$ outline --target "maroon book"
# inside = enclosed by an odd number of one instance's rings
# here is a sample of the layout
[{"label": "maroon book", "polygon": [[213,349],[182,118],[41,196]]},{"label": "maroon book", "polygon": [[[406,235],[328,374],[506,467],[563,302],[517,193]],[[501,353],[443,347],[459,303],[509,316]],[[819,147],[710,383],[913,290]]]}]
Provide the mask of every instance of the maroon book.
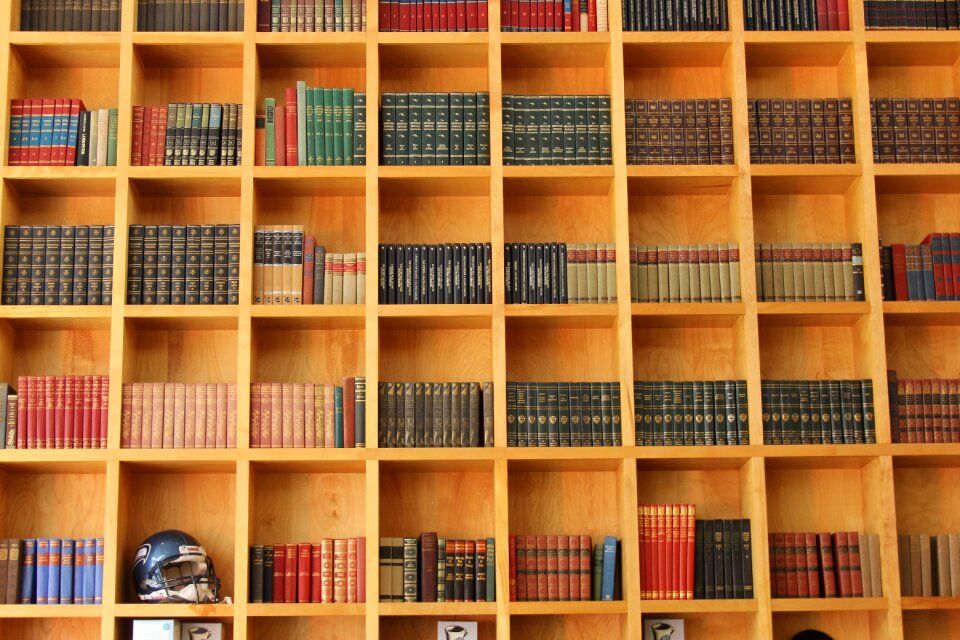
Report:
[{"label": "maroon book", "polygon": [[798,577],[798,555],[796,547],[796,534],[787,532],[784,536],[785,558],[786,588],[786,596],[793,598],[799,596]]},{"label": "maroon book", "polygon": [[355,448],[356,444],[355,421],[355,378],[349,377],[344,379],[343,386],[343,415],[344,447],[348,449]]},{"label": "maroon book", "polygon": [[301,543],[297,545],[288,545],[297,549],[297,559],[296,582],[297,596],[294,602],[303,603],[309,603],[311,594],[311,545],[308,543]]},{"label": "maroon book", "polygon": [[817,598],[821,597],[820,583],[819,578],[820,568],[818,560],[817,547],[817,538],[815,533],[804,533],[804,548],[806,559],[808,591],[809,597],[813,598]]},{"label": "maroon book", "polygon": [[528,600],[526,580],[526,536],[522,535],[511,536],[511,543],[514,547],[511,554],[514,562],[514,566],[511,571],[513,586],[511,596],[511,600],[523,602]]},{"label": "maroon book", "polygon": [[274,563],[273,586],[273,602],[286,602],[284,589],[285,585],[286,545],[282,544],[274,544]]},{"label": "maroon book", "polygon": [[311,551],[310,574],[310,603],[321,603],[321,596],[322,554],[322,544],[311,544]]},{"label": "maroon book", "polygon": [[810,596],[809,591],[809,583],[807,578],[809,569],[807,562],[806,546],[805,545],[806,534],[801,533],[794,534],[794,544],[793,548],[796,561],[796,596],[802,598],[806,598]]},{"label": "maroon book", "polygon": [[420,560],[419,564],[420,582],[420,602],[437,602],[437,558],[438,540],[436,532],[422,532],[419,537],[420,547]]},{"label": "maroon book", "polygon": [[830,598],[837,597],[837,581],[831,536],[829,533],[822,533],[818,535],[818,542],[819,558],[821,569],[822,591],[823,597]]},{"label": "maroon book", "polygon": [[53,376],[44,376],[44,383],[43,408],[44,410],[42,443],[44,447],[50,449],[55,448],[55,390],[56,378]]},{"label": "maroon book", "polygon": [[284,602],[289,603],[297,603],[297,597],[298,557],[298,544],[287,544],[285,548],[285,560],[284,583]]},{"label": "maroon book", "polygon": [[852,586],[850,566],[850,558],[848,536],[847,532],[839,532],[832,534],[834,565],[837,578],[838,589],[840,597],[852,597]]},{"label": "maroon book", "polygon": [[537,555],[537,543],[536,536],[528,535],[526,538],[526,574],[527,596],[527,601],[539,601],[538,580]]},{"label": "maroon book", "polygon": [[849,569],[851,589],[850,595],[853,597],[863,597],[863,591],[859,537],[858,532],[847,532],[847,541],[849,561],[848,565]]}]

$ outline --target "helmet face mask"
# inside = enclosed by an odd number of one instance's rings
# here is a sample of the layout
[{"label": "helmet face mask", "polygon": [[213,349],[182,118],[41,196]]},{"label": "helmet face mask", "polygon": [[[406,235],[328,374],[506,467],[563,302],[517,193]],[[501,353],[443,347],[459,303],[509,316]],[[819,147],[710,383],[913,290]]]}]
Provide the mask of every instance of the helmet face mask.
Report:
[{"label": "helmet face mask", "polygon": [[141,601],[163,603],[219,603],[219,579],[215,572],[213,561],[195,539],[182,531],[168,530],[159,532],[147,538],[138,549],[134,560],[133,577],[135,588]]}]

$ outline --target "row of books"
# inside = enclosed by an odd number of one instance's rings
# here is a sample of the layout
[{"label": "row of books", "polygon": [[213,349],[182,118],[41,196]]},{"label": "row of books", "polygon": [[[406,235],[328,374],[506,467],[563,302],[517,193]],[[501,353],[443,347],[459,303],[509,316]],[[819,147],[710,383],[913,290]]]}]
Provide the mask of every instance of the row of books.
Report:
[{"label": "row of books", "polygon": [[735,243],[713,243],[689,245],[630,245],[631,298],[633,302],[739,302],[741,298],[739,246]]},{"label": "row of books", "polygon": [[114,225],[90,225],[68,226],[46,225],[5,225],[4,232],[2,287],[2,305],[112,305],[114,229]]},{"label": "row of books", "polygon": [[591,544],[591,535],[509,535],[509,580],[511,601],[610,601],[622,599],[621,588],[621,541],[614,536],[605,536],[602,543]]},{"label": "row of books", "polygon": [[256,448],[365,448],[365,427],[366,395],[365,376],[345,377],[341,384],[251,383],[250,430],[250,447]]},{"label": "row of books", "polygon": [[319,543],[297,543],[268,545],[254,544],[250,547],[249,597],[251,603],[365,603],[366,558],[364,537],[352,538],[322,538]]},{"label": "row of books", "polygon": [[378,382],[378,443],[381,448],[460,447],[494,447],[494,435],[493,382]]},{"label": "row of books", "polygon": [[488,4],[486,0],[381,0],[379,4],[379,31],[387,32],[486,32],[488,28]]},{"label": "row of books", "polygon": [[619,382],[515,382],[507,381],[507,446],[514,447],[595,447],[622,446],[620,391]]},{"label": "row of books", "polygon": [[851,164],[856,162],[851,98],[803,99],[773,99],[748,99],[750,155],[752,164]]},{"label": "row of books", "polygon": [[624,0],[622,7],[624,31],[726,31],[728,27],[728,10],[726,1],[714,2],[710,0]]},{"label": "row of books", "polygon": [[567,304],[616,303],[615,247],[614,243],[507,243],[504,255],[505,303],[510,304]]},{"label": "row of books", "polygon": [[121,399],[121,448],[235,448],[237,444],[237,387],[235,383],[123,383]]},{"label": "row of books", "polygon": [[702,165],[733,164],[732,102],[730,98],[711,99],[665,100],[643,99],[625,99],[625,110],[627,163],[633,165]]},{"label": "row of books", "polygon": [[865,301],[862,243],[758,243],[755,248],[755,260],[758,301]]},{"label": "row of books", "polygon": [[880,569],[879,536],[849,532],[828,533],[769,533],[769,548],[772,597],[779,598],[878,597],[882,595]]},{"label": "row of books", "polygon": [[680,446],[749,445],[749,429],[746,380],[706,380],[700,381],[634,381],[635,415],[635,437],[637,446]]},{"label": "row of books", "polygon": [[[170,103],[166,106],[134,106],[134,127],[132,143],[131,164],[147,166],[237,166],[241,165],[243,105],[230,103]],[[142,125],[137,127],[142,115]]]},{"label": "row of books", "polygon": [[945,98],[871,98],[870,103],[874,161],[880,163],[940,163],[960,161],[960,98],[949,97]]},{"label": "row of books", "polygon": [[503,146],[503,165],[612,165],[611,108],[610,95],[526,95],[504,94],[502,100]]},{"label": "row of books", "polygon": [[255,304],[365,304],[366,270],[365,253],[328,253],[325,247],[317,245],[314,235],[304,235],[303,225],[256,225],[254,229],[253,299]]},{"label": "row of books", "polygon": [[694,573],[695,573],[693,599],[750,599],[754,598],[751,531],[749,519],[718,520],[697,520],[695,528]]},{"label": "row of books", "polygon": [[871,379],[857,380],[763,380],[761,384],[764,444],[784,445],[799,444],[872,444],[877,442],[874,409],[874,391]]},{"label": "row of books", "polygon": [[3,425],[4,442],[0,444],[0,448],[35,449],[101,449],[107,446],[109,392],[109,377],[97,375],[70,375],[66,376],[18,376],[16,389],[7,383],[0,383],[0,421]]},{"label": "row of books", "polygon": [[229,32],[244,31],[244,13],[242,0],[137,0],[137,30],[141,32],[159,31],[186,32]]},{"label": "row of books", "polygon": [[378,248],[379,258],[378,300],[380,304],[490,304],[492,300],[491,243],[448,243],[433,245],[380,244]]},{"label": "row of books", "polygon": [[907,597],[953,597],[960,596],[960,533],[930,535],[924,534],[898,535],[898,554],[900,574],[901,595]]},{"label": "row of books", "polygon": [[496,601],[495,584],[495,538],[459,539],[439,537],[436,532],[423,532],[417,537],[379,538],[379,602],[492,602]]},{"label": "row of books", "polygon": [[20,14],[19,31],[52,31],[115,32],[120,30],[121,0],[73,0],[73,2],[51,2],[47,0],[20,0]]},{"label": "row of books", "polygon": [[132,305],[239,304],[239,275],[240,225],[228,224],[178,225],[144,225],[134,224],[129,227],[126,303]]},{"label": "row of books", "polygon": [[37,539],[0,539],[0,601],[9,604],[35,604],[40,605],[63,604],[89,605],[102,603],[104,548],[104,538],[82,538],[76,539],[41,538]]},{"label": "row of books", "polygon": [[960,442],[960,380],[931,378],[903,378],[898,376],[896,371],[891,370],[887,372],[892,441],[907,443],[943,443]]},{"label": "row of books", "polygon": [[296,87],[286,87],[281,105],[272,97],[264,98],[263,115],[263,141],[258,134],[256,141],[256,165],[267,166],[348,166],[365,164],[366,136],[366,94],[350,88],[330,88],[308,87],[304,81],[297,81]]},{"label": "row of books", "polygon": [[490,165],[490,115],[489,92],[382,92],[380,108],[381,161],[383,165]]},{"label": "row of books", "polygon": [[366,0],[339,0],[311,0],[296,2],[277,0],[257,0],[257,32],[366,32]]},{"label": "row of books", "polygon": [[899,0],[895,3],[890,3],[883,0],[864,0],[865,25],[867,30],[956,29],[960,28],[960,8],[955,0],[950,0],[943,2],[931,2],[927,0]]},{"label": "row of books", "polygon": [[776,0],[743,0],[744,28],[749,31],[850,31],[849,9],[847,0],[793,0],[793,2],[783,2]]},{"label": "row of books", "polygon": [[505,0],[500,4],[501,16],[501,32],[608,32],[608,11],[607,0],[577,0],[573,2],[560,0]]},{"label": "row of books", "polygon": [[105,108],[89,111],[80,99],[60,98],[44,99],[12,99],[10,107],[10,124],[8,162],[9,166],[116,166],[118,108]]},{"label": "row of books", "polygon": [[960,233],[933,233],[927,235],[920,244],[896,244],[881,246],[880,252],[883,292],[884,300],[913,301],[955,300],[960,299]]}]

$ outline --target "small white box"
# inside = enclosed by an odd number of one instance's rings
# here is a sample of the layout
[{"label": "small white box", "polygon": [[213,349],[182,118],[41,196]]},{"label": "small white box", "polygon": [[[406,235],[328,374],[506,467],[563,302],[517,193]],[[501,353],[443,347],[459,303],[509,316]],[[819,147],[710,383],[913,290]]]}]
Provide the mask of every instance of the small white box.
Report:
[{"label": "small white box", "polygon": [[180,633],[181,625],[180,621],[171,619],[143,619],[133,621],[133,640],[180,640]]},{"label": "small white box", "polygon": [[438,621],[437,640],[478,640],[477,622],[473,621]]},{"label": "small white box", "polygon": [[181,623],[181,640],[222,640],[222,624],[202,621],[185,621]]},{"label": "small white box", "polygon": [[681,619],[659,619],[649,618],[643,620],[643,640],[684,640],[684,621]]}]

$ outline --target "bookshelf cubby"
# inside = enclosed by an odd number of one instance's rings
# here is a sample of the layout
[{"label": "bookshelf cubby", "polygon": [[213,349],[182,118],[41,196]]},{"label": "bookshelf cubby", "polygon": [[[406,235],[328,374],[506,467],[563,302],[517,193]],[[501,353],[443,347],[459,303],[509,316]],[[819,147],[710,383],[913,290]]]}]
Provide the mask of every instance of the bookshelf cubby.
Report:
[{"label": "bookshelf cubby", "polygon": [[[862,0],[851,0],[849,32],[744,32],[742,2],[729,1],[729,32],[622,32],[620,2],[610,2],[607,33],[501,33],[499,4],[490,4],[488,33],[379,33],[377,2],[368,2],[366,33],[257,33],[255,0],[246,1],[243,33],[136,33],[137,0],[123,0],[119,33],[19,32],[19,0],[0,8],[0,225],[116,225],[112,306],[0,306],[0,382],[24,375],[98,374],[110,376],[109,446],[94,450],[0,450],[0,537],[103,536],[106,542],[103,605],[0,605],[0,637],[16,640],[129,640],[136,617],[223,621],[227,640],[276,638],[410,640],[435,636],[437,620],[477,620],[482,640],[638,638],[647,617],[683,617],[687,636],[787,640],[799,630],[816,626],[840,639],[923,640],[960,634],[960,606],[952,599],[900,598],[896,535],[955,527],[960,444],[891,444],[886,370],[910,377],[955,377],[960,343],[960,302],[883,302],[877,245],[917,242],[929,233],[960,231],[960,164],[873,164],[869,98],[956,95],[960,31],[865,31]],[[751,518],[755,598],[729,601],[641,601],[636,505],[648,502],[695,502],[701,518]],[[178,307],[126,305],[127,233],[130,224],[228,224],[241,225],[240,304]],[[255,118],[265,97],[278,98],[297,81],[367,92],[367,165],[344,167],[255,167]],[[379,166],[379,101],[382,92],[487,90],[490,94],[490,166]],[[378,539],[424,532],[496,539],[496,603],[379,603]],[[249,446],[250,382],[332,383],[353,375],[366,376],[366,449],[262,449]],[[609,166],[502,166],[503,94],[610,94],[613,161]],[[377,385],[378,381],[493,382],[495,448],[377,449]],[[622,539],[623,600],[612,602],[509,602],[508,536],[552,532],[615,534]],[[212,382],[237,384],[238,435],[233,449],[122,449],[120,439],[122,384],[135,382]],[[746,379],[751,445],[715,447],[635,447],[633,380]],[[252,305],[254,226],[299,224],[330,252],[367,252],[366,305]],[[506,381],[616,381],[620,384],[622,448],[507,448]],[[804,600],[771,598],[767,532],[848,529],[880,535],[883,593],[880,598]],[[248,602],[249,544],[311,541],[325,536],[366,537],[366,603],[343,605],[256,604]],[[873,379],[878,445],[762,445],[761,379]],[[119,107],[118,160],[116,167],[7,166],[10,99],[80,97],[88,108]],[[721,98],[733,100],[734,165],[627,165],[623,100]],[[231,167],[131,167],[132,108],[173,101],[243,103],[243,162]],[[844,165],[750,165],[747,100],[777,98],[852,98],[857,163]],[[494,303],[486,305],[378,305],[378,244],[490,242]],[[504,305],[504,242],[612,243],[616,250],[616,304]],[[632,244],[738,243],[742,301],[727,303],[630,303],[629,249]],[[863,248],[866,302],[757,302],[753,248],[755,242],[860,242]],[[136,601],[129,573],[134,551],[144,537],[167,526],[185,529],[207,546],[232,605],[145,605]]]}]

